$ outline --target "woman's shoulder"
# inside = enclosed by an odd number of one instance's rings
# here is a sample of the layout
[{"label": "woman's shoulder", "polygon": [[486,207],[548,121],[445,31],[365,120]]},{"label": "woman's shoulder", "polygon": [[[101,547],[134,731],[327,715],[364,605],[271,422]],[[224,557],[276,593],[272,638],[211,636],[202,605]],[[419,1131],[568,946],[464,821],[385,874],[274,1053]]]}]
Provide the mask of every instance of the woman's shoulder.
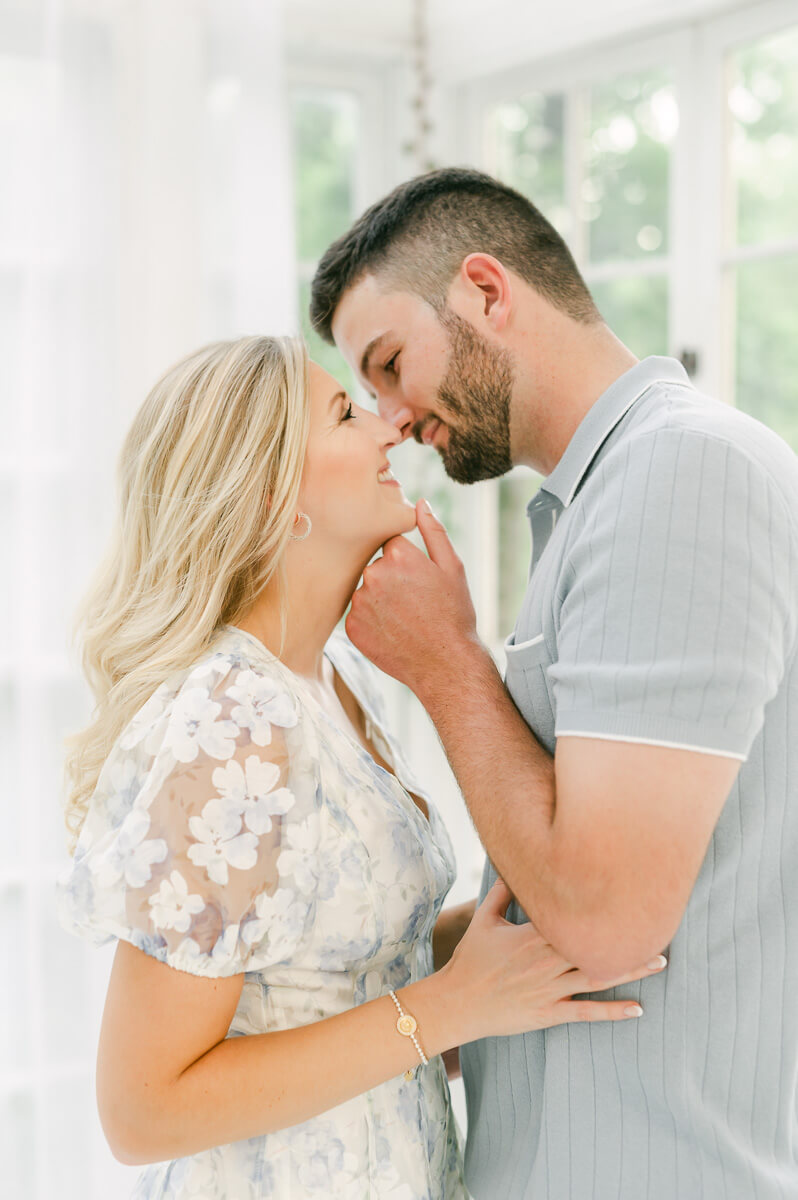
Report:
[{"label": "woman's shoulder", "polygon": [[97,939],[123,937],[169,964],[196,974],[217,975],[257,969],[285,955],[284,931],[276,936],[287,900],[299,896],[289,932],[294,941],[304,930],[307,907],[288,877],[303,845],[317,832],[315,763],[299,724],[298,706],[282,678],[274,674],[268,659],[237,638],[215,639],[191,664],[169,676],[131,721],[104,763],[81,833],[71,871],[61,880],[60,901],[67,928]]},{"label": "woman's shoulder", "polygon": [[271,724],[289,728],[298,724],[299,708],[276,658],[250,635],[230,627],[222,627],[200,655],[165,679],[132,717],[118,739],[116,749],[123,752],[143,747],[153,755],[167,738],[180,759],[181,752],[192,748],[179,745],[186,738],[198,742],[221,742],[246,728],[253,742],[264,745]]}]

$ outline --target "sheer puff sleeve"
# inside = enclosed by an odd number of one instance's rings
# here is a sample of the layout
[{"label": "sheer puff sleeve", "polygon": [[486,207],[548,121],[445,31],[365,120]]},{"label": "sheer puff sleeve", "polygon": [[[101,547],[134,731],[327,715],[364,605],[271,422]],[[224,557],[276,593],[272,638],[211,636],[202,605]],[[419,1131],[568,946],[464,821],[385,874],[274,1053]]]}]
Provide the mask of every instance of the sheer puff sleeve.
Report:
[{"label": "sheer puff sleeve", "polygon": [[300,761],[302,742],[296,702],[279,680],[258,669],[217,656],[191,670],[176,689],[164,684],[126,729],[105,764],[68,876],[59,880],[59,918],[68,929],[101,945],[113,937],[122,938],[169,965],[196,975],[218,977],[262,969],[290,958],[302,938],[311,900],[284,871],[289,864],[297,826],[312,821],[313,771]]}]

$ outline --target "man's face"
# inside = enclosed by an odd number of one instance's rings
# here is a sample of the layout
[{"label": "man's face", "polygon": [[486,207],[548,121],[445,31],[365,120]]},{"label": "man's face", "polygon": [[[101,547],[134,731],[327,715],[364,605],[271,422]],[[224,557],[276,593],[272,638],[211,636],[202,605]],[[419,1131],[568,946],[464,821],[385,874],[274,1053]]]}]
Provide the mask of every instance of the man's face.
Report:
[{"label": "man's face", "polygon": [[335,312],[332,328],[335,341],[365,389],[376,398],[381,417],[400,429],[403,435],[436,447],[448,475],[459,483],[470,483],[505,473],[511,466],[509,426],[514,367],[509,351],[484,340],[471,324],[449,307],[440,314],[418,297],[405,292],[383,292],[370,274],[345,292]]}]

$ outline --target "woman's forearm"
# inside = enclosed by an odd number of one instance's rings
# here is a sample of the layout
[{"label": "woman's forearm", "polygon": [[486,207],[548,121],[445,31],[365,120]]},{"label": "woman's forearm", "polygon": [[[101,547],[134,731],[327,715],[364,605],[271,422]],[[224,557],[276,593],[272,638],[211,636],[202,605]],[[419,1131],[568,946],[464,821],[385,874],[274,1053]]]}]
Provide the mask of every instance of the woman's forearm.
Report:
[{"label": "woman's forearm", "polygon": [[[421,1064],[413,1041],[396,1030],[397,1011],[390,996],[384,996],[337,1015],[299,1028],[223,1039],[182,1072],[173,1082],[156,1090],[138,1114],[116,1157],[134,1166],[188,1156],[215,1146],[255,1137],[300,1123]],[[403,1008],[417,1018],[417,1037],[429,1059],[459,1044],[464,1031],[458,1028],[458,1005],[450,1003],[445,972],[439,972],[395,992]]]},{"label": "woman's forearm", "polygon": [[432,939],[434,966],[437,971],[448,962],[472,920],[476,907],[476,898],[458,905],[442,910],[434,929]]}]

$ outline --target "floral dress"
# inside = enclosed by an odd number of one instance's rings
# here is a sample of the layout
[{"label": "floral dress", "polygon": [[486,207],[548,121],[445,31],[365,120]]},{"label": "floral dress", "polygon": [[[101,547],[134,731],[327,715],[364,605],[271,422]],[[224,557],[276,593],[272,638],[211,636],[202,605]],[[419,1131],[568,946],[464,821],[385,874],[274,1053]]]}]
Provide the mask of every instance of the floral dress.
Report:
[{"label": "floral dress", "polygon": [[[397,775],[382,769],[360,744],[333,721],[305,685],[252,635],[224,625],[201,660],[163,683],[123,731],[104,764],[71,865],[57,880],[55,901],[63,927],[100,945],[120,937],[177,969],[209,978],[245,974],[240,1000],[227,1037],[292,1028],[329,1017],[432,973],[431,931],[456,874],[452,846],[439,814],[410,774],[398,745],[386,730],[375,670],[341,632],[333,635],[324,651],[364,711],[373,743]],[[144,1168],[130,1200],[333,1200],[469,1200],[463,1179],[461,1144],[442,1058],[436,1055],[408,1081],[401,1075],[298,1125]],[[402,784],[428,801],[428,821]]]}]

